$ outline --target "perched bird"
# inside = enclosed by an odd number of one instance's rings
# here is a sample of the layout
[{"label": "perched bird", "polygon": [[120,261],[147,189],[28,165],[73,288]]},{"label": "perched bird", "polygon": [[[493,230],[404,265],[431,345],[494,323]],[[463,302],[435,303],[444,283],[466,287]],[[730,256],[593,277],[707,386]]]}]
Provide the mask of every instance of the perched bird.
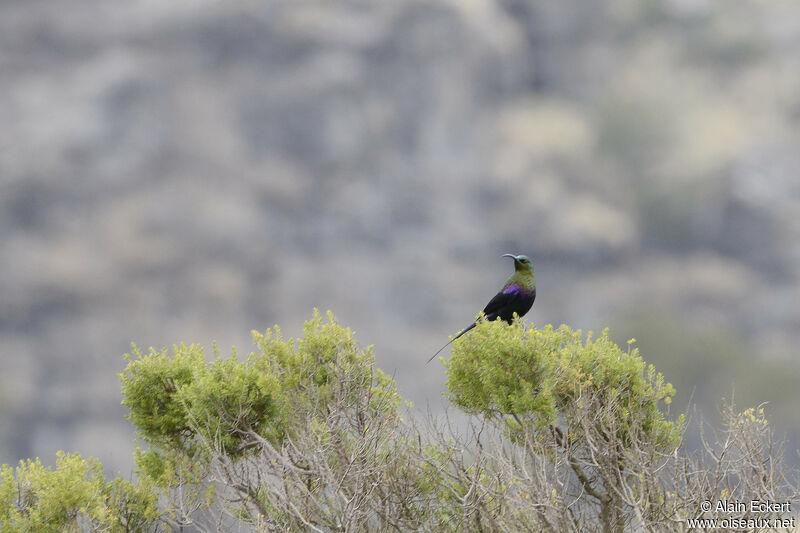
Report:
[{"label": "perched bird", "polygon": [[[520,317],[524,316],[532,307],[536,294],[535,279],[531,260],[525,255],[505,254],[501,257],[509,257],[514,260],[515,272],[507,281],[501,290],[489,302],[483,310],[483,317],[491,321],[499,318],[510,324],[515,313]],[[435,353],[428,361],[432,361],[441,351],[454,341],[475,327],[477,320],[460,332],[452,339]]]}]

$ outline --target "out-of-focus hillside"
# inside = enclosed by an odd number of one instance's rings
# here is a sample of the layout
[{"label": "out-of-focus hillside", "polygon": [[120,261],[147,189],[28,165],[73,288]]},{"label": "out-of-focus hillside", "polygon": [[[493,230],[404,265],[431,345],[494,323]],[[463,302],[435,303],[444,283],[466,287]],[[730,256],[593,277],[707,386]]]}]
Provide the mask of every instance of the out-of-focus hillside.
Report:
[{"label": "out-of-focus hillside", "polygon": [[800,434],[795,385],[800,305],[800,5],[779,0],[752,2],[673,1],[569,3],[515,0],[434,1],[133,2],[25,0],[0,6],[0,464],[39,454],[47,462],[59,448],[97,456],[111,469],[129,468],[132,436],[120,402],[118,374],[130,344],[163,346],[182,341],[249,348],[249,331],[278,323],[292,336],[315,307],[333,310],[364,344],[375,344],[378,364],[396,378],[405,397],[436,405],[445,386],[442,366],[423,362],[484,305],[511,270],[501,252],[524,252],[534,257],[540,293],[529,320],[593,329],[612,325],[620,342],[634,335],[645,359],[656,361],[686,400],[694,385],[704,388],[695,398],[712,407],[735,383],[737,400],[768,401],[781,429]]}]

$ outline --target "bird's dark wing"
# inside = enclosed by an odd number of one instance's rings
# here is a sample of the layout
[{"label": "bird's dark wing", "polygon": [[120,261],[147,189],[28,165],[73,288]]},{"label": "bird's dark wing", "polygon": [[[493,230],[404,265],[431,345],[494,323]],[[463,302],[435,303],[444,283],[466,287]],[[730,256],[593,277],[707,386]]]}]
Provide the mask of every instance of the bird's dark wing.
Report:
[{"label": "bird's dark wing", "polygon": [[509,309],[516,309],[523,297],[519,289],[510,291],[500,292],[493,297],[482,311],[488,320],[494,320],[499,317],[504,320],[510,320],[513,310],[509,313],[503,312]]}]

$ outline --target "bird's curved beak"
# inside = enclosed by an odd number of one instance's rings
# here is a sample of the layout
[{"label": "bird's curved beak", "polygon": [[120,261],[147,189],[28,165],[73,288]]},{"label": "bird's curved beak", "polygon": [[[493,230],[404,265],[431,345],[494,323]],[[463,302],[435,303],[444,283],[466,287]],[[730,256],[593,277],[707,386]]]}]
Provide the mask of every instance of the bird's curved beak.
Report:
[{"label": "bird's curved beak", "polygon": [[504,254],[500,257],[509,257],[515,260],[516,262],[517,258],[515,255],[508,253],[506,254]]}]

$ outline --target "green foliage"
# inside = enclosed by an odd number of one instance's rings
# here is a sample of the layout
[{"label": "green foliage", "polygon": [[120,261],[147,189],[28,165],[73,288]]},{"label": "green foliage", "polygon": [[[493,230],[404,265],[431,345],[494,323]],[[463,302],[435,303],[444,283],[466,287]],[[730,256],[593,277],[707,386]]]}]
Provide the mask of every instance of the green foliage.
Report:
[{"label": "green foliage", "polygon": [[130,531],[143,531],[155,524],[160,515],[157,505],[157,496],[146,481],[137,485],[121,479],[116,479],[110,482],[104,477],[100,463],[94,459],[85,460],[79,455],[59,452],[55,469],[43,466],[39,460],[21,461],[16,469],[4,464],[0,470],[0,532],[4,533],[33,531],[45,532],[77,531],[82,530],[119,532]]},{"label": "green foliage", "polygon": [[[375,367],[371,348],[358,348],[349,329],[339,326],[330,312],[325,322],[317,311],[304,326],[302,340],[284,340],[278,327],[263,333],[252,332],[256,349],[242,363],[235,355],[207,363],[200,347],[175,346],[171,357],[166,351],[151,350],[146,356],[136,349],[121,377],[124,403],[131,410],[129,417],[150,448],[136,451],[139,471],[163,489],[195,487],[182,493],[186,499],[201,502],[212,485],[206,482],[214,470],[221,468],[222,481],[242,492],[240,500],[248,502],[236,512],[240,519],[263,517],[272,523],[294,528],[303,526],[268,487],[252,485],[243,470],[256,461],[265,479],[281,480],[283,493],[298,491],[297,498],[314,497],[320,522],[336,515],[339,502],[333,495],[348,484],[348,476],[368,479],[403,470],[396,466],[405,456],[391,433],[398,423],[401,401],[392,379]],[[288,478],[287,470],[305,472],[294,483]],[[292,453],[291,465],[282,464],[288,449]]]},{"label": "green foliage", "polygon": [[581,435],[585,427],[577,422],[590,409],[593,422],[599,427],[612,428],[623,443],[630,443],[634,435],[638,438],[643,435],[662,449],[674,448],[680,441],[681,419],[677,423],[666,420],[659,405],[670,403],[674,390],[652,366],[647,367],[635,348],[627,354],[609,340],[607,330],[595,340],[590,333],[583,342],[581,330],[573,331],[565,325],[555,329],[549,325],[539,331],[533,327],[526,330],[518,323],[508,326],[498,321],[492,322],[484,321],[463,341],[454,345],[453,356],[448,364],[448,387],[452,401],[469,412],[486,416],[505,418],[512,433],[522,429],[518,426],[523,418],[530,419],[538,428],[554,425],[562,416],[573,437]]},{"label": "green foliage", "polygon": [[[682,417],[673,423],[665,413],[675,391],[652,366],[646,365],[630,341],[626,352],[610,341],[605,330],[597,339],[564,326],[526,329],[520,324],[484,321],[453,345],[453,356],[447,365],[449,398],[471,416],[467,433],[433,420],[428,430],[420,430],[409,416],[391,378],[375,367],[371,348],[359,348],[350,330],[339,326],[330,312],[325,320],[315,311],[299,339],[284,340],[278,328],[252,334],[256,349],[242,361],[234,354],[207,362],[200,347],[183,345],[144,354],[135,348],[121,379],[125,405],[144,445],[135,452],[141,481],[105,480],[98,462],[60,453],[55,470],[44,467],[38,460],[0,469],[0,533],[23,531],[146,531],[162,523],[212,530],[247,527],[257,531],[380,531],[547,530],[618,531],[628,527],[673,524],[675,517],[695,516],[699,500],[718,497],[722,490],[735,490],[740,499],[763,494],[778,502],[787,493],[785,485],[762,486],[767,464],[771,467],[769,429],[760,409],[732,413],[721,453],[709,453],[709,468],[676,451],[682,435]],[[721,477],[703,474],[710,471],[725,473]]]},{"label": "green foliage", "polygon": [[[633,516],[630,509],[635,501],[639,520],[654,520],[663,505],[663,491],[653,472],[676,450],[682,439],[683,416],[675,422],[666,419],[665,410],[675,391],[652,366],[647,366],[634,348],[624,352],[603,333],[596,339],[566,326],[523,329],[522,325],[482,321],[467,338],[454,346],[453,355],[447,366],[450,397],[455,404],[504,428],[512,443],[525,451],[533,470],[544,469],[548,474],[515,493],[524,499],[533,492],[555,502],[552,513],[531,514],[523,507],[514,518],[539,529],[545,526],[558,528],[571,527],[576,519],[575,510],[565,510],[563,502],[581,497],[581,520],[590,520],[602,531],[619,531],[630,525]],[[499,498],[507,498],[510,485],[502,482]],[[550,485],[549,477],[564,479],[562,483]]]},{"label": "green foliage", "polygon": [[131,409],[128,417],[146,439],[153,441],[168,441],[174,444],[191,448],[191,433],[188,414],[177,394],[184,386],[193,382],[206,368],[202,349],[194,345],[188,346],[182,344],[173,348],[173,357],[169,356],[166,349],[157,352],[153,347],[147,355],[143,355],[135,345],[133,350],[136,360],[130,354],[124,354],[129,363],[120,378],[122,382],[123,404]]},{"label": "green foliage", "polygon": [[178,396],[190,422],[190,426],[205,442],[215,442],[216,446],[235,456],[242,454],[246,443],[243,434],[247,431],[254,431],[274,439],[282,435],[283,423],[280,410],[285,403],[284,396],[274,375],[266,371],[251,358],[243,364],[233,357],[213,362],[196,375],[194,381],[181,388]]},{"label": "green foliage", "polygon": [[277,326],[263,334],[253,331],[254,343],[259,351],[249,356],[260,371],[274,375],[287,402],[284,406],[284,417],[295,418],[311,412],[324,412],[334,400],[351,404],[368,390],[372,408],[392,412],[399,406],[402,400],[392,379],[374,366],[374,358],[371,347],[360,349],[356,344],[350,329],[341,327],[336,323],[332,313],[327,313],[327,323],[324,322],[316,309],[312,319],[304,324],[302,339],[284,341]]},{"label": "green foliage", "polygon": [[208,444],[212,443],[234,457],[246,452],[246,431],[253,430],[271,436],[282,434],[282,423],[280,407],[285,401],[275,376],[271,374],[270,367],[252,356],[244,363],[238,362],[234,356],[207,364],[201,347],[190,345],[174,346],[172,358],[166,350],[158,351],[151,349],[146,356],[134,347],[135,358],[126,354],[129,364],[120,376],[125,405],[130,408],[129,418],[152,449],[146,452],[137,451],[137,464],[150,476],[167,485],[175,474],[178,462],[185,467],[180,469],[184,473],[194,470],[192,463]]}]

